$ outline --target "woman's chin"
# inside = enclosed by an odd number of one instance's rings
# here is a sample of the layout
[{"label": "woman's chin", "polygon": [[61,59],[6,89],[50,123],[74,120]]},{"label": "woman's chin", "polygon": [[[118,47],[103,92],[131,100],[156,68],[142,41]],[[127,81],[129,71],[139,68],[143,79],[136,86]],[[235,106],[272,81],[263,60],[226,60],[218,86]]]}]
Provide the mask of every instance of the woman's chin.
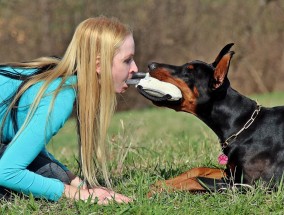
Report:
[{"label": "woman's chin", "polygon": [[124,86],[116,90],[117,91],[115,92],[120,94],[125,92],[128,88],[127,84],[126,86]]}]

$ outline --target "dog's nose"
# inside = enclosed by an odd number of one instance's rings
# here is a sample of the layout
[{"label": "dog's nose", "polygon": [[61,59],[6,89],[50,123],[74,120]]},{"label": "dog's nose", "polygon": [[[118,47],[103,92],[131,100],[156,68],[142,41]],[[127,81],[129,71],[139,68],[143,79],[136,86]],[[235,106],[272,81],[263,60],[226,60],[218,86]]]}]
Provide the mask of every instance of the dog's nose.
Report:
[{"label": "dog's nose", "polygon": [[158,66],[158,64],[153,62],[149,64],[148,63],[148,68],[151,70],[153,70],[157,68]]}]

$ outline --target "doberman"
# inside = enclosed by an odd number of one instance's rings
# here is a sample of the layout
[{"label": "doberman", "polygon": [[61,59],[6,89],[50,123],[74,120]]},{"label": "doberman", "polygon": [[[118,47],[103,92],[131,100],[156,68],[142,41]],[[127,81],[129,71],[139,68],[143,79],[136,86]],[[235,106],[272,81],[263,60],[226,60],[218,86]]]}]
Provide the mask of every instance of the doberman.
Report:
[{"label": "doberman", "polygon": [[[252,185],[256,180],[261,179],[269,184],[274,186],[281,180],[284,169],[284,107],[277,107],[269,108],[263,107],[253,100],[242,95],[231,87],[227,74],[229,69],[231,59],[234,53],[231,49],[233,43],[225,46],[218,55],[213,63],[206,63],[198,60],[187,63],[181,66],[177,66],[158,63],[153,62],[148,65],[150,76],[162,81],[173,84],[181,90],[183,98],[179,102],[161,101],[152,101],[154,105],[166,107],[179,111],[187,112],[195,115],[214,131],[219,138],[222,150],[228,159],[226,169],[197,168],[191,170],[173,179],[158,182],[155,187],[155,192],[162,188],[162,183],[173,189],[186,190],[204,190],[204,184],[198,179],[207,178],[222,179],[227,178],[234,183],[238,183]],[[205,185],[209,182],[205,180]]]}]

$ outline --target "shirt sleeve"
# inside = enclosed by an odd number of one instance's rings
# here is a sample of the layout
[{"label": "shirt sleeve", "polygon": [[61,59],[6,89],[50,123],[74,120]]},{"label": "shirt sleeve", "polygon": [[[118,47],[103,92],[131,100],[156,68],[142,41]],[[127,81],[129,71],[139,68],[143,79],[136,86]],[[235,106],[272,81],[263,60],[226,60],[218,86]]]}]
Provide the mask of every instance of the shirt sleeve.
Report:
[{"label": "shirt sleeve", "polygon": [[[31,193],[36,197],[47,198],[45,199],[56,201],[61,197],[64,190],[64,184],[60,181],[56,179],[48,178],[42,176],[28,170],[26,168],[45,147],[46,143],[50,141],[51,137],[55,135],[68,119],[71,114],[75,97],[75,91],[71,88],[63,89],[57,96],[54,102],[54,105],[50,115],[48,114],[52,98],[51,93],[58,84],[54,83],[48,89],[45,97],[41,99],[40,103],[31,119],[23,131],[15,138],[11,142],[0,160],[0,184],[3,186],[22,193],[27,194]],[[33,101],[34,97],[40,86],[33,86],[34,88],[30,89],[25,96],[21,98],[20,105],[25,106],[26,103],[30,104]]]}]

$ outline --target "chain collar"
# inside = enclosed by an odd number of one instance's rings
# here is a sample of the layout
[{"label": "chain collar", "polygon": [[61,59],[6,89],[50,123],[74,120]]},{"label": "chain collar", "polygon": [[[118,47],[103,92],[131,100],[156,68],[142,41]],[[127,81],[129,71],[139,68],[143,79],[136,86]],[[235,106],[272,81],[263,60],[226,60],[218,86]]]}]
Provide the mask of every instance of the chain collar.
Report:
[{"label": "chain collar", "polygon": [[228,138],[224,141],[226,142],[221,143],[222,150],[223,149],[224,149],[231,143],[235,141],[238,136],[239,135],[245,130],[251,126],[251,125],[254,121],[258,115],[260,111],[262,106],[258,104],[256,108],[251,116],[251,117],[245,124],[242,129],[241,129],[236,133],[232,135]]}]

